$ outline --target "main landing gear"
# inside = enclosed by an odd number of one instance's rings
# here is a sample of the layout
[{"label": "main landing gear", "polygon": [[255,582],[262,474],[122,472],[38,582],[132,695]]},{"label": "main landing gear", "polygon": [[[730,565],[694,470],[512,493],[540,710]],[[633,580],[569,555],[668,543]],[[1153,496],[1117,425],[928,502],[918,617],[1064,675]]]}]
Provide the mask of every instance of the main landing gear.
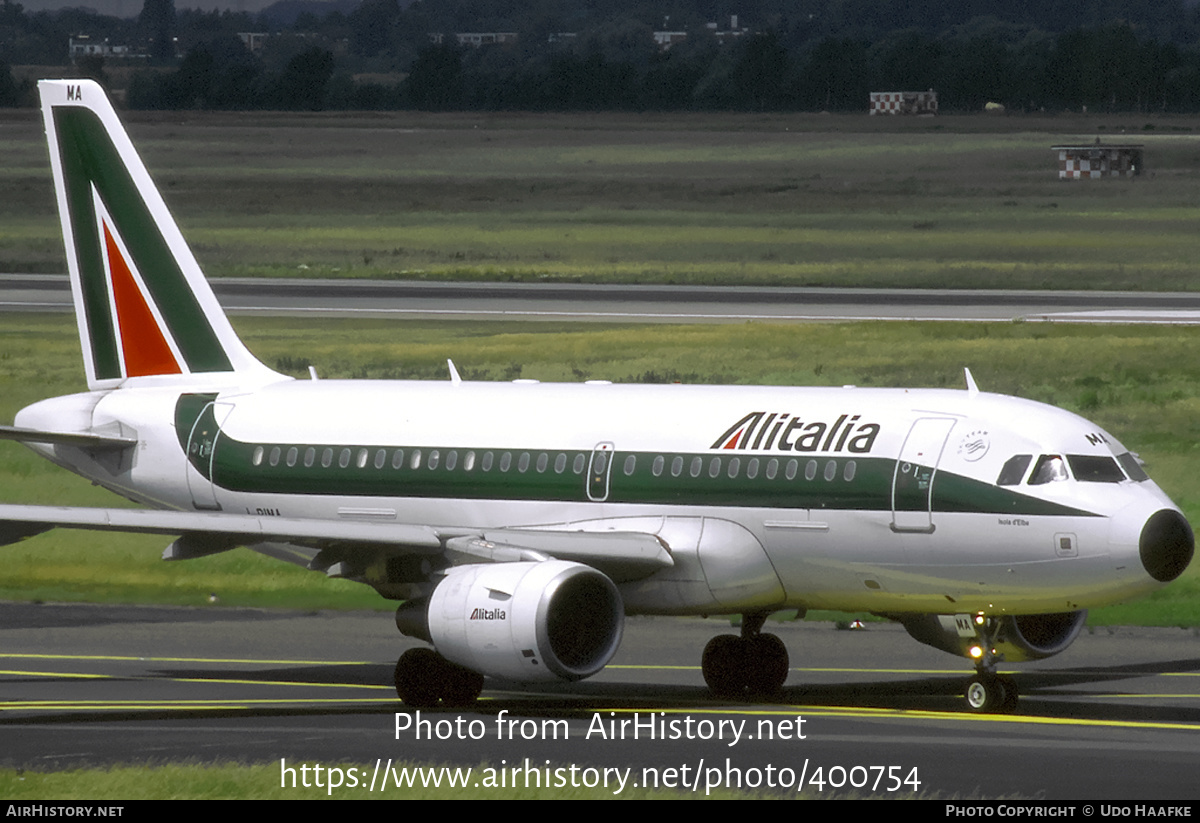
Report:
[{"label": "main landing gear", "polygon": [[434,708],[440,703],[446,707],[465,707],[473,704],[482,692],[484,679],[482,675],[450,662],[431,649],[423,648],[414,648],[407,651],[400,657],[395,670],[395,685],[398,696],[407,705],[416,708]]},{"label": "main landing gear", "polygon": [[979,713],[1009,713],[1016,710],[1019,697],[1016,685],[1009,676],[996,674],[995,668],[1003,657],[995,653],[995,646],[1001,623],[997,619],[979,617],[976,622],[976,628],[979,639],[978,645],[971,650],[973,654],[977,649],[976,665],[977,673],[968,682],[965,692],[965,699],[970,710]]},{"label": "main landing gear", "polygon": [[722,698],[768,697],[779,692],[788,675],[789,659],[785,645],[777,636],[760,632],[769,613],[744,614],[740,636],[722,635],[713,638],[705,647],[702,658],[702,671],[706,683],[715,696]]}]

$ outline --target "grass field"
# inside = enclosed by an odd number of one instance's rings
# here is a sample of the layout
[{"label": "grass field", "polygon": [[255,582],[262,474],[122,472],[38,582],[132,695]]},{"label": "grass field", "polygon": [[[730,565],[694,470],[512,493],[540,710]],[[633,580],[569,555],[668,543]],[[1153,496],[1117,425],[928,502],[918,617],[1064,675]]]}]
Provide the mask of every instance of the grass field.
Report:
[{"label": "grass field", "polygon": [[[863,115],[566,116],[373,114],[351,116],[187,113],[129,115],[132,134],[208,274],[775,284],[1191,290],[1200,286],[1195,270],[1200,249],[1200,118],[1069,117],[1059,118],[962,116],[925,119],[870,118]],[[35,112],[19,112],[0,124],[6,159],[0,171],[0,271],[64,271],[46,152]],[[1147,174],[1135,180],[1059,182],[1053,144],[1097,138],[1145,144]]]},{"label": "grass field", "polygon": [[[1151,474],[1195,522],[1200,522],[1200,479],[1194,469],[1200,441],[1200,329],[1185,327],[1101,327],[1008,323],[983,324],[929,323],[624,327],[457,323],[324,320],[318,329],[300,319],[240,317],[235,324],[253,351],[267,363],[300,375],[311,362],[323,377],[446,379],[445,357],[452,357],[467,379],[505,380],[517,377],[557,380],[607,379],[622,382],[657,382],[938,387],[963,387],[962,367],[969,366],[982,389],[1030,397],[1080,412],[1109,430],[1146,459]],[[390,608],[369,589],[265,559],[243,550],[173,565],[159,561],[165,538],[57,531],[0,550],[5,561],[0,598],[206,604],[214,594],[219,604],[328,608]],[[83,389],[76,332],[69,316],[0,315],[0,421],[39,398]],[[104,506],[119,504],[112,496],[38,458],[18,444],[0,442],[0,501]],[[1092,624],[1200,625],[1200,571],[1195,569],[1149,599],[1092,612]]]}]

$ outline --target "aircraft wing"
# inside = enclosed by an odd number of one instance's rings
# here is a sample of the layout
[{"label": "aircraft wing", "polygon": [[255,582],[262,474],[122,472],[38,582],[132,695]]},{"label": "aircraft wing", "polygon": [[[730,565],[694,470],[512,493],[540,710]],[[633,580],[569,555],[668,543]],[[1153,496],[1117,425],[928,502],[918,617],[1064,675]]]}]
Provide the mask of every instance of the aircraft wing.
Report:
[{"label": "aircraft wing", "polygon": [[327,569],[336,559],[351,553],[358,556],[445,555],[455,563],[506,562],[555,558],[591,565],[621,581],[641,578],[674,564],[668,549],[657,536],[636,532],[596,532],[513,528],[490,530],[393,523],[342,521],[203,512],[20,505],[0,505],[0,545],[7,545],[58,527],[80,529],[180,536],[162,553],[165,560],[190,559],[235,548],[266,543],[283,543],[317,549],[325,561],[314,560],[310,567]]}]

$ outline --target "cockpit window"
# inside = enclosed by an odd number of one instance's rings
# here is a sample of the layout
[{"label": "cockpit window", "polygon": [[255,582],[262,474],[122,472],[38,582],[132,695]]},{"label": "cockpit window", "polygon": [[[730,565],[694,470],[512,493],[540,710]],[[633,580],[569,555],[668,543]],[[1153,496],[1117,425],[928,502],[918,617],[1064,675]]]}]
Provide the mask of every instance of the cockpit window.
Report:
[{"label": "cockpit window", "polygon": [[1065,462],[1061,456],[1057,455],[1040,455],[1028,482],[1029,485],[1040,485],[1053,482],[1069,480]]},{"label": "cockpit window", "polygon": [[1107,456],[1081,455],[1068,455],[1067,458],[1072,472],[1077,480],[1084,482],[1099,482],[1114,483],[1121,482],[1126,479],[1124,474],[1113,457]]},{"label": "cockpit window", "polygon": [[1125,472],[1134,482],[1141,482],[1149,479],[1149,477],[1143,469],[1140,461],[1136,456],[1129,452],[1125,452],[1116,458]]},{"label": "cockpit window", "polygon": [[1025,454],[1012,457],[1004,464],[995,484],[1003,486],[1020,484],[1032,460],[1032,455]]}]

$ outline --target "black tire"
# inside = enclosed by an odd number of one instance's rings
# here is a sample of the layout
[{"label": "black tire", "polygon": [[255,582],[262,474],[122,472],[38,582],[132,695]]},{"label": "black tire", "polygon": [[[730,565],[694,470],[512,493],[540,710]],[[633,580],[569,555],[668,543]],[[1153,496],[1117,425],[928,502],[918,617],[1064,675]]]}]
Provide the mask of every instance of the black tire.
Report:
[{"label": "black tire", "polygon": [[473,705],[483,691],[484,679],[481,674],[447,661],[443,661],[444,671],[444,686],[442,690],[442,703],[448,707],[463,708]]},{"label": "black tire", "polygon": [[702,671],[706,683],[714,695],[720,698],[743,697],[748,683],[747,678],[745,647],[740,637],[732,635],[719,635],[708,642],[702,656]]},{"label": "black tire", "polygon": [[786,647],[782,640],[773,634],[760,634],[746,641],[745,660],[747,687],[752,697],[769,697],[779,693],[788,676],[789,658]]},{"label": "black tire", "polygon": [[997,710],[1002,713],[1012,713],[1017,710],[1019,701],[1019,692],[1014,681],[1008,676],[1000,675],[998,678],[1002,685],[1005,693],[1004,698]]},{"label": "black tire", "polygon": [[431,708],[436,706],[439,698],[438,691],[444,664],[443,659],[433,650],[425,648],[414,648],[405,652],[397,662],[394,678],[395,686],[398,696],[406,705],[416,708]]},{"label": "black tire", "polygon": [[1008,698],[1008,692],[1002,679],[992,675],[981,674],[973,677],[969,680],[964,694],[969,710],[979,713],[994,713],[1003,710],[1004,703]]}]

